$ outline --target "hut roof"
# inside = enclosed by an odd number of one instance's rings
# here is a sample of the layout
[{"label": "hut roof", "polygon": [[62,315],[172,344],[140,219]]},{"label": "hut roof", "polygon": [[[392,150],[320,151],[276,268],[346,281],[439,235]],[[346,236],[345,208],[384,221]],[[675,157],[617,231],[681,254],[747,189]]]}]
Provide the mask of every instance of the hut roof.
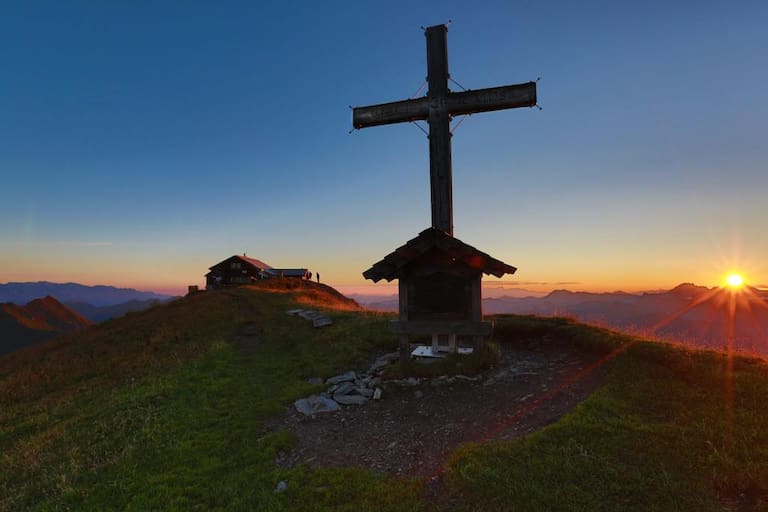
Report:
[{"label": "hut roof", "polygon": [[265,263],[257,259],[239,255],[234,255],[208,268],[211,270],[233,259],[239,260],[255,267],[260,270],[267,270],[273,268]]},{"label": "hut roof", "polygon": [[453,260],[469,267],[500,278],[505,274],[515,274],[516,268],[506,264],[444,232],[435,228],[428,228],[402,246],[396,249],[363,273],[364,278],[377,282],[382,279],[390,281],[399,277],[402,269],[412,261],[428,252],[436,249],[450,256]]}]

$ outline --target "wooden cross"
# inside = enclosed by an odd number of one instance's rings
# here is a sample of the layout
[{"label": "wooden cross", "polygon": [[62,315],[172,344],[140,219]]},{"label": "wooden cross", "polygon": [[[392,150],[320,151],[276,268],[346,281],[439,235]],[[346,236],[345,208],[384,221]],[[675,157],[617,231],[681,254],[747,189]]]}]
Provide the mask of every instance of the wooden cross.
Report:
[{"label": "wooden cross", "polygon": [[452,116],[505,109],[536,106],[536,82],[451,93],[448,87],[449,77],[447,55],[447,26],[439,25],[426,28],[428,83],[428,92],[425,97],[358,108],[353,108],[353,126],[357,129],[373,126],[420,120],[427,120],[429,125],[432,226],[453,236],[452,177],[450,121]]}]

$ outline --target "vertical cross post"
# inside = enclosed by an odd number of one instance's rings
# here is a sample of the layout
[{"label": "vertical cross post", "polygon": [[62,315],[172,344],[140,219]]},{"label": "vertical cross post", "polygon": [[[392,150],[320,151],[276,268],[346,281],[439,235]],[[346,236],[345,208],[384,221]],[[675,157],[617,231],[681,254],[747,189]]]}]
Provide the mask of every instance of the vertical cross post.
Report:
[{"label": "vertical cross post", "polygon": [[426,28],[425,33],[427,46],[428,90],[427,96],[429,108],[428,114],[429,134],[431,199],[432,211],[432,226],[453,236],[452,182],[451,139],[448,105],[448,85],[447,28],[444,24]]},{"label": "vertical cross post", "polygon": [[427,52],[428,94],[424,97],[363,107],[353,108],[353,125],[357,130],[366,127],[422,120],[427,120],[429,127],[430,179],[432,227],[453,236],[452,177],[450,120],[452,116],[536,105],[536,82],[451,93],[448,88],[447,28],[444,24],[425,28]]}]

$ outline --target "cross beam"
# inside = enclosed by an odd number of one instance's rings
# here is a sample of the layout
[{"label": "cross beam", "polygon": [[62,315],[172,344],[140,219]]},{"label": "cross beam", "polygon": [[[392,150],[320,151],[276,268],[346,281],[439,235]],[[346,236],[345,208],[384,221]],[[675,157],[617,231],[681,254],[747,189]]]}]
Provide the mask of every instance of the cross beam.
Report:
[{"label": "cross beam", "polygon": [[426,120],[429,126],[431,202],[432,208],[432,226],[453,236],[452,179],[450,120],[452,116],[505,109],[536,106],[536,82],[453,93],[448,89],[447,28],[444,24],[426,28],[428,83],[428,92],[425,97],[364,107],[353,108],[353,126],[357,129],[374,126],[421,120]]},{"label": "cross beam", "polygon": [[[522,84],[449,93],[447,97],[447,108],[449,115],[454,116],[514,108],[536,106],[536,82],[529,82]],[[429,99],[425,97],[408,100],[353,108],[353,126],[357,129],[390,124],[428,119],[429,109]]]}]

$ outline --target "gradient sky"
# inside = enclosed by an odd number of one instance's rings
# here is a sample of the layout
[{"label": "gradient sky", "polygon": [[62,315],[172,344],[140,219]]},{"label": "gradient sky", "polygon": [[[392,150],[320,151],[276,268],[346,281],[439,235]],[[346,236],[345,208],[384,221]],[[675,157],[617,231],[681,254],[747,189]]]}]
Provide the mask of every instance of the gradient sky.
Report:
[{"label": "gradient sky", "polygon": [[50,280],[180,291],[188,284],[202,284],[207,267],[233,254],[245,252],[278,267],[307,267],[322,274],[323,281],[345,288],[366,283],[360,274],[374,262],[430,225],[428,144],[424,133],[408,123],[352,132],[350,107],[406,99],[426,80],[425,45],[421,27],[451,21],[448,38],[451,77],[467,89],[541,80],[538,86],[540,107],[479,114],[464,121],[453,138],[455,236],[520,269],[508,282],[533,289],[637,290],[668,287],[684,281],[716,286],[730,269],[740,269],[751,284],[768,283],[768,233],[765,227],[768,198],[768,2],[647,1],[643,2],[469,2],[465,0],[432,2],[121,2],[5,2],[0,14],[0,281]]}]

